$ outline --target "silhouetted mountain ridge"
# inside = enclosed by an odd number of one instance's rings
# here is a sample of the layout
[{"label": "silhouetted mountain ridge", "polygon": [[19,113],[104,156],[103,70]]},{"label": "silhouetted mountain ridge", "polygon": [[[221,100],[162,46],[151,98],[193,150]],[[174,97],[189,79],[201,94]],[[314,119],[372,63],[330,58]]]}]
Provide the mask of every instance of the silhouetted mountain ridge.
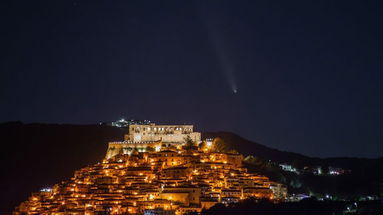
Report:
[{"label": "silhouetted mountain ridge", "polygon": [[217,132],[203,132],[202,135],[203,139],[208,138],[219,137],[223,139],[229,146],[229,147],[238,151],[245,155],[251,155],[259,157],[264,159],[271,160],[278,162],[286,162],[290,159],[299,159],[306,160],[317,159],[315,158],[309,157],[298,153],[283,151],[276,149],[268,147],[257,142],[248,140],[234,133],[230,132],[222,131]]},{"label": "silhouetted mountain ridge", "polygon": [[245,155],[251,155],[266,160],[270,160],[274,162],[281,163],[286,163],[293,164],[301,166],[316,166],[314,165],[323,166],[333,166],[340,167],[348,169],[355,169],[356,166],[361,166],[368,165],[377,166],[383,164],[383,157],[377,158],[361,158],[343,157],[325,158],[311,157],[303,155],[298,153],[278,150],[278,149],[271,148],[256,142],[248,140],[236,134],[231,132],[220,131],[218,132],[202,132],[202,138],[206,138],[219,137],[223,139],[227,144],[231,148],[236,150]]}]

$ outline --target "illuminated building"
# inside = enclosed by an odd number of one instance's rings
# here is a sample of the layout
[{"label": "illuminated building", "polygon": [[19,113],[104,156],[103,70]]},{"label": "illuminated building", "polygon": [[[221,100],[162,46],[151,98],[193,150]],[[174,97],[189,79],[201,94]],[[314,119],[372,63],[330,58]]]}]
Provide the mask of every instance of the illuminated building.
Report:
[{"label": "illuminated building", "polygon": [[[14,212],[15,215],[24,214],[96,214],[100,213],[119,214],[184,214],[190,212],[201,212],[203,208],[209,208],[218,203],[233,203],[250,197],[283,200],[286,196],[286,190],[284,186],[270,181],[267,177],[253,173],[249,173],[242,165],[243,155],[236,153],[218,153],[207,149],[181,149],[184,144],[178,136],[177,142],[149,150],[134,150],[129,153],[121,149],[110,154],[110,145],[105,159],[100,163],[77,170],[72,178],[56,185],[50,189],[46,187],[37,193],[33,193],[29,199],[18,206]],[[129,127],[134,133],[136,128],[140,129],[139,133],[148,132],[148,128],[155,129],[152,125],[148,127],[140,126]],[[188,135],[193,133],[192,127],[186,126],[179,130],[181,135]],[[170,128],[177,129],[181,126],[159,126],[155,128]],[[135,138],[134,134],[129,134],[128,139]],[[193,141],[200,142],[198,134]],[[128,144],[142,144],[133,142]]]},{"label": "illuminated building", "polygon": [[110,158],[118,154],[130,154],[133,150],[137,150],[140,152],[146,151],[150,148],[159,151],[162,146],[178,146],[184,144],[187,139],[189,139],[197,143],[201,142],[201,132],[193,132],[193,125],[157,125],[153,123],[148,124],[130,124],[128,127],[128,133],[124,137],[124,141],[118,142],[109,142],[106,158]]},{"label": "illuminated building", "polygon": [[129,133],[125,137],[125,141],[129,141],[134,143],[149,142],[156,142],[160,141],[165,144],[180,144],[184,143],[186,138],[190,137],[192,141],[200,143],[201,139],[201,133],[193,131],[193,125],[157,125],[153,123],[147,125],[129,125]]}]

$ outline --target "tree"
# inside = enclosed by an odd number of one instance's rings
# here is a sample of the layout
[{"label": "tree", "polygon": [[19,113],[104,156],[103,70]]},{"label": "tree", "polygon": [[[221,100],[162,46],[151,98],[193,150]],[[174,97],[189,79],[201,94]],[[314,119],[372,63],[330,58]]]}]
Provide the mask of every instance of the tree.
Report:
[{"label": "tree", "polygon": [[194,142],[190,136],[189,135],[185,137],[184,140],[186,144],[189,144],[194,145]]},{"label": "tree", "polygon": [[203,150],[206,146],[206,141],[203,141],[198,145],[199,149]]},{"label": "tree", "polygon": [[146,152],[151,152],[155,151],[154,147],[148,146],[146,148]]},{"label": "tree", "polygon": [[329,172],[329,166],[328,165],[324,165],[323,167],[322,165],[322,174],[327,175],[325,174],[329,174],[330,170]]},{"label": "tree", "polygon": [[226,152],[228,149],[228,147],[224,140],[220,138],[215,138],[213,141],[213,151],[218,152]]},{"label": "tree", "polygon": [[182,147],[186,150],[198,149],[197,148],[197,147],[196,143],[192,140],[190,136],[187,136],[185,139],[185,145]]},{"label": "tree", "polygon": [[137,147],[134,147],[133,151],[132,152],[133,155],[136,154],[140,153],[139,152]]},{"label": "tree", "polygon": [[238,151],[234,149],[231,149],[226,152],[228,153],[235,154],[239,154],[239,152]]}]

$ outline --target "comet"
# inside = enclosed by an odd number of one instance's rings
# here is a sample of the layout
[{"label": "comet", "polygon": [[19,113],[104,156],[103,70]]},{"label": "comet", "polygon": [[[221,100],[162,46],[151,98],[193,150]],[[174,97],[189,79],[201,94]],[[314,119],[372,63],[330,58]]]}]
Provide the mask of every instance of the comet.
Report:
[{"label": "comet", "polygon": [[232,62],[228,54],[225,42],[222,37],[218,36],[216,33],[212,33],[212,42],[214,45],[215,52],[217,57],[222,71],[229,87],[234,94],[238,93],[238,88],[236,82],[234,71],[234,67]]},{"label": "comet", "polygon": [[209,40],[212,45],[221,69],[226,80],[230,90],[235,94],[238,92],[238,88],[234,72],[235,71],[233,63],[229,55],[229,50],[227,46],[227,40],[225,40],[224,35],[219,29],[219,25],[220,25],[218,20],[211,20],[211,17],[207,16],[203,11],[200,12],[204,15],[206,28]]}]

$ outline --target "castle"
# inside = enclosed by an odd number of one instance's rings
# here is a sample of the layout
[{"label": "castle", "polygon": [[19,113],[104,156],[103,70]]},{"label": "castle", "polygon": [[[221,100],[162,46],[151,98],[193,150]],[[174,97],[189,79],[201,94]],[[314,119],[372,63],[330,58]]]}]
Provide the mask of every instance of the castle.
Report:
[{"label": "castle", "polygon": [[248,198],[264,198],[274,201],[282,201],[286,198],[287,192],[285,186],[270,180],[265,176],[249,171],[242,164],[244,157],[239,152],[219,150],[219,141],[213,140],[201,141],[201,134],[193,131],[193,125],[129,125],[129,133],[125,135],[124,141],[110,143],[105,159],[101,162],[77,170],[72,178],[61,182],[48,189],[33,193],[27,200],[19,205],[12,214],[16,215],[39,214],[64,215],[86,215],[109,214],[121,215],[127,214],[162,215],[182,215],[190,213],[198,213],[217,204],[229,204],[238,202]]},{"label": "castle", "polygon": [[141,152],[145,152],[148,148],[153,148],[158,151],[163,146],[180,146],[188,140],[198,143],[202,142],[201,141],[201,132],[193,132],[193,125],[157,125],[153,123],[143,125],[139,124],[129,125],[128,128],[128,133],[124,137],[124,141],[116,142],[110,142],[108,146],[108,150],[106,155],[106,159],[109,159],[118,154],[130,154],[135,149]]}]

